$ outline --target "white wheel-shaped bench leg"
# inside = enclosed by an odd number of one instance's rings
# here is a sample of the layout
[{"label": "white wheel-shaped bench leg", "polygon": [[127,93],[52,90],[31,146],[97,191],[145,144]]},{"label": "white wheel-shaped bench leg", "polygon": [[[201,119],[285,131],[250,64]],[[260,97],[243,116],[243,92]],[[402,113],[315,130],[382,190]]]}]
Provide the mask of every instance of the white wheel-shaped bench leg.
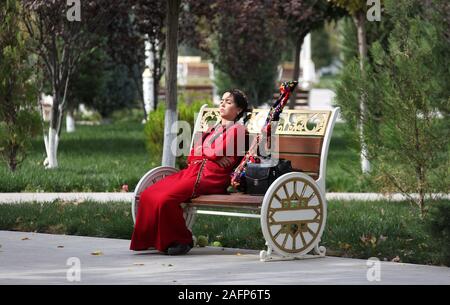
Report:
[{"label": "white wheel-shaped bench leg", "polygon": [[260,261],[261,261],[265,262],[270,260],[271,258],[272,260],[272,247],[268,244],[270,243],[266,242],[267,250],[264,250],[260,251]]},{"label": "white wheel-shaped bench leg", "polygon": [[260,261],[267,261],[268,257],[267,251],[265,250],[261,250],[260,253]]},{"label": "white wheel-shaped bench leg", "polygon": [[263,235],[269,248],[272,248],[275,252],[284,257],[299,257],[308,253],[315,248],[321,255],[325,255],[325,248],[318,246],[326,223],[327,209],[325,197],[318,185],[312,178],[305,174],[297,172],[293,172],[284,175],[278,178],[269,188],[264,197],[261,212],[261,226]]},{"label": "white wheel-shaped bench leg", "polygon": [[314,248],[314,252],[318,255],[322,256],[323,258],[326,254],[326,248],[323,246],[319,246],[318,242]]},{"label": "white wheel-shaped bench leg", "polygon": [[168,176],[178,172],[178,170],[172,167],[165,166],[161,166],[153,169],[148,172],[141,178],[136,187],[134,193],[131,209],[133,221],[135,224],[138,209],[139,205],[139,197],[142,191],[143,191],[150,186],[162,179]]},{"label": "white wheel-shaped bench leg", "polygon": [[[174,168],[170,167],[161,167],[163,166],[152,169],[144,175],[136,186],[132,203],[132,216],[134,224],[135,222],[138,209],[139,205],[139,197],[142,191],[144,191],[148,187],[162,179],[168,176],[178,172],[178,170]],[[186,225],[192,232],[192,227],[195,221],[196,213],[196,209],[191,207],[183,207],[184,211],[183,215],[186,221]]]}]

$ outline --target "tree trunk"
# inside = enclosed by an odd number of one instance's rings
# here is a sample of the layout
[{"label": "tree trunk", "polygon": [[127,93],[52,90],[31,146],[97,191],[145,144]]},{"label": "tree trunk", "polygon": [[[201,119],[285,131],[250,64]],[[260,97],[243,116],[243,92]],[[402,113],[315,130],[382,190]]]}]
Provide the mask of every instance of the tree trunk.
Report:
[{"label": "tree trunk", "polygon": [[[59,80],[54,79],[53,82],[53,102],[50,117],[50,125],[48,130],[48,134],[44,134],[44,141],[46,149],[47,156],[44,161],[44,165],[46,169],[53,169],[58,167],[57,154],[57,150],[59,139],[59,134],[60,118],[61,116],[59,104],[60,104],[59,91]],[[55,75],[53,75],[53,79],[54,78],[58,77]]]},{"label": "tree trunk", "polygon": [[148,115],[145,105],[145,103],[143,89],[143,82],[141,82],[142,77],[142,73],[140,73],[138,65],[134,65],[131,72],[131,76],[134,83],[139,96],[140,104],[143,111],[143,121],[147,121]]},{"label": "tree trunk", "polygon": [[419,205],[421,213],[421,217],[424,218],[425,214],[425,190],[426,180],[424,172],[424,168],[420,165],[417,169],[417,178],[419,197]]},{"label": "tree trunk", "polygon": [[[360,119],[358,125],[359,132],[361,145],[361,152],[360,156],[361,160],[361,169],[363,174],[369,173],[371,169],[370,162],[368,159],[368,151],[367,146],[364,140],[364,124],[366,117],[366,101],[365,96],[363,92],[361,92],[360,103]],[[365,21],[366,15],[364,11],[359,11],[354,17],[354,21],[357,28],[359,58],[360,64],[360,68],[364,78],[364,65],[367,58],[367,45],[366,36]]]},{"label": "tree trunk", "polygon": [[9,169],[11,172],[15,172],[16,169],[18,164],[18,160],[17,158],[19,147],[18,145],[13,145],[7,149],[9,150],[8,154],[8,161],[7,159]]},{"label": "tree trunk", "polygon": [[158,105],[159,91],[159,78],[157,81],[157,77],[154,77],[153,84],[152,82],[153,88],[152,87],[153,101],[153,110],[156,110]]},{"label": "tree trunk", "polygon": [[[415,166],[417,186],[417,190],[419,194],[419,198],[418,203],[420,208],[421,216],[423,219],[425,215],[425,198],[426,186],[427,184],[425,171],[427,167],[423,162],[421,157],[415,160],[416,164]],[[422,155],[422,147],[421,142],[420,131],[418,125],[418,115],[417,108],[415,113],[414,130],[414,148],[416,152],[420,155]]]},{"label": "tree trunk", "polygon": [[67,133],[71,133],[75,132],[76,129],[75,126],[74,112],[72,109],[71,109],[67,111],[66,118],[66,131]]},{"label": "tree trunk", "polygon": [[[61,130],[62,120],[67,93],[70,77],[68,71],[67,74],[61,73],[62,76],[53,72],[52,74],[53,84],[53,101],[50,118],[50,123],[48,135],[44,135],[44,140],[46,148],[47,156],[44,163],[46,169],[58,168],[57,153],[58,147]],[[54,71],[58,71],[55,65]],[[53,60],[56,64],[57,59]]]},{"label": "tree trunk", "polygon": [[176,139],[176,134],[171,132],[171,128],[177,119],[177,76],[178,38],[178,23],[180,3],[181,0],[167,0],[167,11],[166,18],[167,26],[166,43],[167,47],[166,68],[166,105],[164,139],[164,143],[162,161],[162,165],[175,167],[176,156],[176,152],[173,152],[171,148],[173,143]]},{"label": "tree trunk", "polygon": [[[292,80],[297,81],[299,80],[300,72],[300,58],[301,48],[303,44],[304,39],[306,35],[304,32],[296,41],[295,45],[294,56],[294,69],[293,73]],[[294,109],[296,102],[297,88],[300,86],[297,86],[296,89],[292,93],[290,97],[289,106],[290,109]]]},{"label": "tree trunk", "polygon": [[57,155],[57,151],[59,142],[59,136],[57,130],[50,127],[48,133],[49,134],[44,135],[44,140],[46,149],[47,157],[44,162],[44,165],[46,169],[53,169],[58,167]]},{"label": "tree trunk", "polygon": [[152,90],[153,96],[153,109],[156,110],[158,105],[159,99],[159,90],[160,86],[159,86],[162,74],[162,63],[164,50],[161,46],[158,41],[156,41],[152,44],[153,60],[152,66],[153,68],[152,74],[153,80],[153,92]]},{"label": "tree trunk", "polygon": [[59,88],[53,89],[53,101],[50,119],[50,124],[48,134],[44,136],[44,140],[46,145],[47,157],[44,163],[46,169],[53,169],[58,167],[57,155],[57,151],[59,142],[59,135],[61,122],[60,118],[62,117],[61,109],[59,101],[60,101],[58,91],[59,93]]}]

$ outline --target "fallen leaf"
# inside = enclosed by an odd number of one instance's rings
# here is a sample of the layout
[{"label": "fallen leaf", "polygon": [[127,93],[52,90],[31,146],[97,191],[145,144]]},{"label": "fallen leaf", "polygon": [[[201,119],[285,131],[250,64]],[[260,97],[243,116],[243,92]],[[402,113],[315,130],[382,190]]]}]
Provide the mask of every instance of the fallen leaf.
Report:
[{"label": "fallen leaf", "polygon": [[91,255],[97,255],[95,256],[103,255],[103,252],[102,252],[98,250],[93,252],[92,251]]}]

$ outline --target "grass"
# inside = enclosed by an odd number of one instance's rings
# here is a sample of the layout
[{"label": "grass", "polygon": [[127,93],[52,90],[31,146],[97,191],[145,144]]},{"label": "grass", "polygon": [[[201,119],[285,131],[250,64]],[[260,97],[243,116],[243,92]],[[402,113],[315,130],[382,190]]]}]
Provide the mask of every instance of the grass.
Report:
[{"label": "grass", "polygon": [[10,173],[5,166],[0,166],[0,192],[105,192],[120,191],[122,184],[128,184],[132,190],[141,177],[151,168],[157,166],[156,159],[148,154],[145,148],[144,142],[143,125],[139,123],[132,123],[128,122],[94,126],[78,126],[75,133],[62,133],[58,154],[59,168],[52,170],[45,170],[42,164],[45,157],[45,149],[42,137],[33,140],[32,149],[28,157],[19,169],[14,173]]},{"label": "grass", "polygon": [[78,204],[71,202],[56,201],[51,203],[32,203],[8,204],[0,205],[0,230],[7,230],[45,233],[54,234],[61,234],[115,238],[129,238],[131,233],[133,223],[130,212],[129,205],[124,203],[106,203],[85,202]]},{"label": "grass", "polygon": [[[127,183],[130,191],[134,189],[140,178],[150,169],[160,164],[160,156],[153,156],[148,153],[145,147],[144,125],[130,121],[96,126],[78,126],[75,133],[62,132],[58,153],[59,168],[52,170],[45,170],[42,164],[45,157],[45,150],[42,136],[32,141],[32,147],[28,157],[15,173],[10,173],[5,164],[0,165],[0,192],[109,192],[120,191],[122,185]],[[360,178],[358,151],[352,147],[346,133],[344,124],[336,124],[330,146],[327,168],[327,192],[355,192],[374,191],[367,181]]]},{"label": "grass", "polygon": [[370,176],[365,176],[361,173],[359,151],[359,147],[355,146],[355,142],[350,138],[348,128],[345,123],[336,123],[334,129],[329,149],[327,163],[326,188],[327,192],[378,192],[370,181]]},{"label": "grass", "polygon": [[[397,259],[401,262],[410,263],[442,265],[444,261],[444,253],[442,253],[442,241],[432,238],[427,229],[427,219],[421,220],[418,209],[404,202],[395,203],[383,201],[376,202],[342,201],[331,201],[328,206],[328,217],[322,241],[323,245],[327,247],[328,255],[358,258],[377,257],[382,260],[390,260]],[[0,205],[0,230],[12,230],[59,234],[65,234],[130,239],[133,225],[130,213],[130,204],[122,202],[108,203],[82,202],[78,204],[56,201],[52,203],[27,203],[8,205]],[[193,230],[195,236],[203,235],[208,237],[210,244],[217,240],[225,247],[263,249],[265,243],[260,229],[259,220],[226,217],[222,216],[197,215]]]}]

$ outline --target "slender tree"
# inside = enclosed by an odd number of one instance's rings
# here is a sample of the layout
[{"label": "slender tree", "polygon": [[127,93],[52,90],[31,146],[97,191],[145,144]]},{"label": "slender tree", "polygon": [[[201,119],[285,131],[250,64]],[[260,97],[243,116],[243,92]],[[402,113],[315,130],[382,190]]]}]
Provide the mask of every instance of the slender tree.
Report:
[{"label": "slender tree", "polygon": [[277,67],[281,57],[282,50],[285,46],[285,32],[289,30],[283,20],[279,18],[276,1],[262,1],[254,0],[238,1],[220,0],[208,1],[190,0],[184,7],[183,13],[188,17],[182,18],[183,28],[190,28],[192,33],[187,33],[182,37],[191,45],[205,52],[211,56],[214,64],[225,76],[226,84],[242,88],[247,94],[251,103],[255,105],[264,103],[271,99],[275,85],[275,81],[277,73]]},{"label": "slender tree", "polygon": [[[344,69],[337,90],[337,103],[342,106],[344,116],[351,126],[356,126],[359,115],[357,109],[359,101],[359,92],[364,92],[368,106],[364,123],[364,138],[369,150],[376,153],[371,155],[374,181],[386,192],[398,191],[402,193],[412,202],[418,205],[423,216],[426,211],[426,198],[434,193],[448,193],[448,173],[449,163],[448,146],[450,87],[448,82],[450,66],[448,52],[449,42],[445,38],[448,30],[439,11],[432,11],[418,0],[385,0],[385,19],[389,18],[393,26],[388,36],[388,45],[384,46],[383,37],[373,43],[369,49],[370,60],[364,64],[364,72],[360,70],[359,63],[357,59],[347,65]],[[380,111],[383,115],[378,119]],[[414,192],[419,196],[411,196]],[[426,18],[430,15],[435,17]]]},{"label": "slender tree", "polygon": [[[368,9],[366,1],[356,0],[328,0],[333,3],[333,4],[346,10],[352,18],[357,28],[357,35],[359,59],[360,70],[362,73],[362,77],[364,77],[364,66],[367,61],[367,53],[368,51],[366,29],[366,20],[368,13]],[[369,153],[364,138],[364,132],[363,128],[366,117],[366,100],[363,92],[361,92],[360,99],[360,115],[358,127],[360,136],[361,150],[360,156],[361,160],[361,169],[364,174],[369,173],[371,168],[369,158]]]},{"label": "slender tree", "polygon": [[57,153],[61,129],[62,117],[67,105],[67,93],[71,76],[74,72],[81,56],[95,47],[97,35],[107,29],[107,25],[113,20],[110,8],[125,0],[108,1],[104,0],[90,1],[75,1],[72,7],[68,6],[65,0],[22,0],[23,6],[23,19],[28,33],[34,42],[32,49],[34,53],[38,55],[46,70],[45,72],[52,91],[53,101],[48,131],[43,131],[47,157],[43,164],[48,168],[58,168]]},{"label": "slender tree", "polygon": [[144,44],[147,43],[150,45],[153,85],[152,91],[153,99],[153,110],[156,109],[158,103],[159,85],[161,79],[164,74],[163,57],[165,50],[165,35],[164,31],[166,12],[166,6],[165,2],[160,0],[156,1],[134,0],[122,3],[122,5],[114,8],[117,12],[115,21],[110,24],[107,35],[107,40],[108,52],[116,62],[121,63],[127,67],[130,77],[133,80],[138,92],[144,115],[144,121],[149,116],[145,107],[143,88],[142,75],[146,67],[145,58],[145,51]]},{"label": "slender tree", "polygon": [[[286,37],[291,41],[294,46],[294,63],[293,80],[298,80],[300,75],[300,54],[304,39],[309,32],[323,25],[326,20],[336,19],[344,15],[343,14],[342,10],[333,6],[326,0],[292,0],[290,1],[277,1],[279,15],[281,19],[286,21],[287,26]],[[293,109],[295,105],[296,95],[292,93],[289,103],[289,107]]]},{"label": "slender tree", "polygon": [[178,46],[178,31],[180,4],[182,0],[167,0],[166,30],[167,28],[166,41],[167,50],[166,61],[166,106],[164,132],[164,144],[162,162],[162,166],[175,166],[176,157],[174,152],[172,150],[172,144],[176,138],[176,134],[172,133],[172,126],[176,123],[177,117],[177,68]]},{"label": "slender tree", "polygon": [[[165,72],[164,59],[164,55],[166,51],[166,28],[165,30],[167,10],[165,1],[160,0],[154,1],[138,0],[139,4],[135,6],[134,10],[138,31],[144,34],[146,42],[150,45],[150,50],[152,63],[150,63],[153,82],[152,95],[153,93],[153,111],[157,108],[159,100],[160,82]],[[183,28],[179,27],[178,31],[183,33]]]}]

